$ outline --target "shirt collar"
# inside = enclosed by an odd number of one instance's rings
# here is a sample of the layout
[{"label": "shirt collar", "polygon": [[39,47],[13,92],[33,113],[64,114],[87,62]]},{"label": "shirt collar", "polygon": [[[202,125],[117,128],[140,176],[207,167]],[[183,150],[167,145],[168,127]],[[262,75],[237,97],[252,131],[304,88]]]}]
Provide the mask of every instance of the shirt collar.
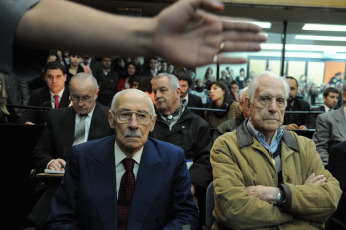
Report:
[{"label": "shirt collar", "polygon": [[[127,158],[127,157],[123,151],[120,148],[115,141],[114,147],[116,167],[121,163],[123,159]],[[141,158],[143,151],[144,147],[143,147],[136,153],[135,154],[132,159],[138,164],[140,164]]]},{"label": "shirt collar", "polygon": [[251,118],[249,118],[247,123],[247,127],[251,135],[257,139],[270,153],[274,153],[276,150],[283,135],[283,129],[280,127],[276,130],[270,144],[268,145],[266,142],[265,135],[260,132],[259,132],[252,126],[251,122]]},{"label": "shirt collar", "polygon": [[59,93],[55,94],[51,91],[49,89],[50,93],[51,99],[54,99],[54,95],[58,95],[59,97],[60,98],[61,98],[65,89],[65,86]]}]

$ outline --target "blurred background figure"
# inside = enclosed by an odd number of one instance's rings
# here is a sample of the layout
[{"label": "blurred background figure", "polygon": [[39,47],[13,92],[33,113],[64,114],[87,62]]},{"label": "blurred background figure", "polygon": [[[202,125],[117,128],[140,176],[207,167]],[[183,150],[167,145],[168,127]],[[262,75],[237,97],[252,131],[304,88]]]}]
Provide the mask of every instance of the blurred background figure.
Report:
[{"label": "blurred background figure", "polygon": [[210,96],[211,102],[208,108],[215,109],[221,109],[226,111],[205,111],[205,119],[209,124],[211,128],[215,128],[222,123],[230,119],[234,119],[237,115],[241,113],[240,105],[236,102],[233,102],[230,98],[230,94],[227,86],[223,82],[217,81],[219,82],[214,82],[210,84]]}]

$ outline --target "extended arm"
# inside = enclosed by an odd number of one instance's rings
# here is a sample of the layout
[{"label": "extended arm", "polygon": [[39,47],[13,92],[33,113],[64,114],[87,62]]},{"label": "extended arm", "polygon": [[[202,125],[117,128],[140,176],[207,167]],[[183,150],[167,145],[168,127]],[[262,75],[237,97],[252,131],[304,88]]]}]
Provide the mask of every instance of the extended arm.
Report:
[{"label": "extended arm", "polygon": [[[97,55],[142,56],[159,56],[174,64],[187,66],[201,66],[212,62],[214,56],[219,50],[221,42],[224,42],[223,52],[242,51],[256,51],[260,49],[259,44],[266,40],[266,36],[260,34],[260,28],[252,23],[240,22],[240,19],[235,19],[228,17],[221,17],[209,13],[223,10],[223,4],[210,0],[205,1],[199,0],[184,0],[176,3],[162,11],[158,16],[151,18],[137,18],[118,16],[106,13],[68,1],[42,1],[25,13],[19,23],[16,33],[17,45],[21,46],[48,49],[57,49]],[[247,60],[243,58],[218,56],[218,63],[241,63]]]}]

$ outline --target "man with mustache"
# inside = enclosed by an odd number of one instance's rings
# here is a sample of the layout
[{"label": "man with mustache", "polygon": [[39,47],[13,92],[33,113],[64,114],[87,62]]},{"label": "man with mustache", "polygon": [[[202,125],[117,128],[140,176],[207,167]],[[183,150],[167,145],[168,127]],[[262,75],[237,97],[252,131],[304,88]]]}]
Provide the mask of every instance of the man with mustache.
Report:
[{"label": "man with mustache", "polygon": [[71,156],[67,162],[65,175],[52,203],[52,212],[48,222],[48,229],[55,229],[60,228],[71,229],[77,226],[82,229],[182,229],[185,224],[195,229],[198,215],[190,189],[191,184],[185,160],[183,149],[148,137],[149,132],[154,129],[156,116],[153,104],[149,96],[140,90],[134,89],[127,89],[117,93],[112,100],[111,108],[108,112],[108,119],[110,127],[114,129],[116,135],[78,145],[72,148]]},{"label": "man with mustache", "polygon": [[248,96],[245,100],[250,113],[250,118],[245,120],[235,131],[226,133],[215,140],[211,153],[211,163],[213,168],[215,207],[213,214],[215,218],[213,229],[302,229],[322,229],[324,224],[336,209],[342,192],[338,181],[324,168],[313,141],[281,127],[287,102],[289,87],[285,79],[271,72],[263,72],[253,79],[248,88]]},{"label": "man with mustache", "polygon": [[211,167],[209,158],[212,142],[209,125],[206,121],[199,116],[193,113],[181,102],[180,93],[180,88],[178,78],[174,75],[165,73],[161,73],[153,77],[152,82],[152,90],[155,96],[155,104],[158,112],[158,116],[155,128],[151,133],[151,136],[160,140],[168,142],[184,149],[186,159],[192,164],[189,170],[192,184],[191,189],[193,195],[197,198],[200,215],[199,218],[199,228],[200,230],[205,223],[204,219],[205,211],[205,199],[206,189],[212,178]]},{"label": "man with mustache", "polygon": [[[70,92],[70,98],[72,102],[72,106],[53,110],[49,113],[48,121],[40,139],[33,152],[33,158],[32,162],[37,173],[42,173],[47,169],[59,171],[63,171],[72,146],[76,144],[112,135],[113,131],[109,126],[107,120],[107,113],[109,108],[96,102],[98,91],[98,85],[96,79],[92,76],[85,73],[78,73],[71,78],[69,86]],[[49,213],[51,200],[61,180],[55,178],[52,181],[51,178],[39,178],[35,190],[35,199],[37,196],[37,201],[32,211],[27,218],[37,227],[43,227]],[[84,134],[77,136],[78,130],[84,130]],[[84,123],[84,127],[78,129],[79,125]]]}]

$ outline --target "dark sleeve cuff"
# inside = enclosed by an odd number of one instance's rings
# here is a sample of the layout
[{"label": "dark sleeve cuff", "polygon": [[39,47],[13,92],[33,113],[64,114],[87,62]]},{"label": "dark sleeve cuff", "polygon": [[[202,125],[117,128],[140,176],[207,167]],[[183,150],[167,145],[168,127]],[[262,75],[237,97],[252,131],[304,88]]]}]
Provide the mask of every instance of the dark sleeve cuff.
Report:
[{"label": "dark sleeve cuff", "polygon": [[280,187],[278,188],[284,192],[284,196],[285,198],[284,202],[279,205],[279,207],[281,210],[286,211],[290,210],[292,202],[292,194],[290,189],[288,185],[285,184],[281,184],[277,187]]}]

